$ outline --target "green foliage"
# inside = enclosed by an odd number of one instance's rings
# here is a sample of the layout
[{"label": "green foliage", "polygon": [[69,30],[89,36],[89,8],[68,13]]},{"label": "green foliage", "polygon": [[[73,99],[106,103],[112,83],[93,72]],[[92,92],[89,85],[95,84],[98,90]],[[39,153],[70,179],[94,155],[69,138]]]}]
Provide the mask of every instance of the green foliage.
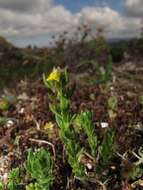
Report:
[{"label": "green foliage", "polygon": [[4,185],[0,180],[0,190],[4,190]]},{"label": "green foliage", "polygon": [[117,106],[118,101],[116,96],[111,96],[110,98],[109,96],[108,103],[108,109],[115,110]]},{"label": "green foliage", "polygon": [[0,126],[6,124],[6,123],[8,120],[8,118],[4,117],[0,117]]},{"label": "green foliage", "polygon": [[94,131],[94,126],[92,120],[92,113],[90,111],[86,110],[86,111],[80,113],[79,117],[79,121],[83,128],[86,134],[87,134],[89,146],[90,146],[92,155],[95,157],[96,156],[98,143],[97,137]]},{"label": "green foliage", "polygon": [[108,129],[105,134],[103,140],[103,141],[100,147],[100,153],[99,151],[100,157],[100,159],[99,164],[102,169],[102,167],[104,168],[108,165],[110,161],[113,156],[114,151],[114,147],[115,131],[112,129]]},{"label": "green foliage", "polygon": [[107,105],[109,117],[112,119],[114,119],[116,116],[117,115],[116,112],[118,101],[118,100],[116,96],[112,96],[108,98]]},{"label": "green foliage", "polygon": [[[91,149],[92,156],[95,158],[97,166],[97,172],[101,173],[101,170],[105,169],[105,167],[109,164],[111,159],[112,159],[114,151],[115,135],[115,130],[111,129],[106,130],[104,136],[103,141],[99,141],[96,134],[95,135],[94,126],[92,120],[92,114],[90,111],[86,110],[85,112],[81,112],[79,117],[78,118],[78,124],[80,124],[83,128],[86,134],[87,134],[88,140],[89,145]],[[97,155],[99,156],[99,160],[97,160]]]},{"label": "green foliage", "polygon": [[[54,113],[56,121],[60,129],[60,136],[64,143],[66,151],[68,157],[68,161],[71,166],[73,170],[73,172],[76,177],[83,178],[85,174],[85,167],[81,164],[79,159],[82,152],[82,149],[78,141],[78,137],[76,133],[75,132],[74,128],[71,127],[71,123],[72,124],[75,117],[75,114],[72,113],[70,109],[70,99],[73,90],[68,88],[67,86],[68,82],[68,76],[66,70],[59,70],[60,74],[60,80],[58,81],[47,81],[45,77],[44,78],[44,83],[45,83],[47,87],[51,89],[55,95],[57,101],[55,105],[54,102],[51,102],[50,104],[50,108],[53,113]],[[49,75],[51,76],[54,71]]]},{"label": "green foliage", "polygon": [[[84,148],[81,147],[79,139],[79,135],[76,129],[72,126],[76,124],[81,131],[82,127],[87,136],[88,143],[91,150],[91,153],[94,158],[97,165],[100,170],[107,166],[111,159],[113,155],[113,149],[115,132],[111,129],[106,132],[104,137],[103,142],[99,142],[94,130],[94,125],[92,121],[92,114],[91,112],[87,110],[77,115],[71,112],[70,105],[70,99],[72,95],[73,91],[73,88],[71,92],[70,89],[71,88],[67,88],[68,84],[68,76],[66,71],[60,69],[56,70],[54,68],[53,72],[46,78],[44,75],[44,82],[47,87],[51,89],[51,90],[54,94],[56,98],[54,100],[57,100],[53,102],[51,96],[50,99],[51,103],[49,105],[52,112],[54,113],[56,121],[60,129],[60,137],[64,143],[64,144],[68,158],[68,161],[72,168],[73,172],[75,176],[83,180],[86,176],[86,169],[85,165],[82,164],[80,159],[84,153]],[[114,108],[114,105],[112,101],[110,101],[111,103],[110,107]],[[97,159],[96,158],[98,154],[101,158]],[[98,144],[101,144],[100,149],[100,153]],[[60,75],[60,80],[59,78]]]},{"label": "green foliage", "polygon": [[83,152],[83,148],[82,150],[78,142],[76,141],[75,143],[74,141],[69,139],[67,143],[66,144],[64,140],[64,142],[66,147],[66,151],[68,155],[68,161],[71,166],[73,170],[74,175],[79,178],[82,179],[85,177],[85,173],[86,171],[84,165],[83,166],[80,162],[80,156],[81,156]]},{"label": "green foliage", "polygon": [[35,184],[31,183],[30,184],[26,186],[26,190],[35,190],[36,189]]},{"label": "green foliage", "polygon": [[71,166],[76,177],[83,178],[85,174],[85,167],[81,164],[79,159],[81,154],[82,154],[83,150],[80,145],[78,141],[78,137],[74,130],[75,129],[70,128],[70,126],[66,126],[66,128],[65,129],[64,125],[59,126],[61,127],[60,136],[64,143],[66,150],[67,155],[68,157],[68,161]]},{"label": "green foliage", "polygon": [[143,149],[141,146],[138,151],[138,154],[136,154],[133,150],[132,153],[134,155],[137,160],[137,161],[133,163],[133,166],[130,172],[129,171],[129,176],[132,180],[136,180],[142,177],[143,175]]},{"label": "green foliage", "polygon": [[53,184],[54,177],[53,174],[53,164],[51,156],[49,152],[45,149],[41,148],[42,149],[37,149],[34,153],[31,149],[28,151],[28,155],[26,167],[27,171],[30,173],[32,178],[36,180],[35,184],[29,184],[26,188],[29,190],[49,190],[50,188]]},{"label": "green foliage", "polygon": [[96,78],[98,79],[93,80],[92,83],[97,84],[101,83],[105,83],[109,82],[112,78],[112,65],[113,67],[112,57],[110,56],[108,56],[105,66],[99,65],[101,64],[96,63],[96,69],[95,67],[96,74]]},{"label": "green foliage", "polygon": [[140,165],[136,165],[138,166],[134,165],[132,169],[129,173],[129,177],[133,180],[135,180],[141,178],[143,174],[143,168],[140,167]]},{"label": "green foliage", "polygon": [[13,168],[10,172],[8,177],[8,181],[7,188],[10,190],[19,190],[19,187],[18,186],[21,180],[20,173],[20,169],[18,168]]},{"label": "green foliage", "polygon": [[[92,119],[92,114],[90,111],[86,110],[77,115],[73,113],[70,108],[70,99],[72,94],[71,92],[69,96],[69,88],[67,88],[68,84],[68,78],[67,73],[62,70],[58,70],[58,71],[54,69],[52,73],[47,77],[49,78],[44,77],[44,82],[47,87],[51,89],[55,96],[55,102],[52,101],[52,98],[49,99],[51,100],[50,107],[51,111],[54,113],[56,121],[60,129],[60,137],[64,143],[66,153],[68,157],[68,161],[72,168],[73,172],[76,177],[80,179],[84,179],[87,177],[86,170],[86,166],[82,163],[81,159],[84,154],[84,149],[81,145],[79,139],[79,132],[83,127],[83,129],[87,136],[87,140],[93,157],[95,159],[97,172],[100,172],[105,169],[106,165],[107,167],[113,155],[115,131],[111,129],[107,130],[104,136],[103,141],[99,141],[95,133],[94,126]],[[110,100],[110,107],[114,108],[115,102]],[[73,126],[78,125],[78,131]],[[60,80],[58,77],[56,76],[60,76]]]}]

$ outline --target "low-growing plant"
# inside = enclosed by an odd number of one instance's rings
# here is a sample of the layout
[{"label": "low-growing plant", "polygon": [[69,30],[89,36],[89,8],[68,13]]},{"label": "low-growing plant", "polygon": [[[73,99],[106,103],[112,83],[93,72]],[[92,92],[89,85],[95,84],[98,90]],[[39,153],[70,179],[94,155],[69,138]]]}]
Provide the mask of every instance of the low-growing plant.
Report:
[{"label": "low-growing plant", "polygon": [[84,130],[87,135],[88,139],[88,141],[91,151],[92,156],[94,156],[94,158],[97,154],[98,141],[97,137],[95,133],[94,126],[92,120],[92,113],[88,110],[85,111],[80,113],[79,115],[79,119],[80,123]]},{"label": "low-growing plant", "polygon": [[4,117],[0,117],[0,126],[5,125],[7,123],[8,119],[9,118]]},{"label": "low-growing plant", "polygon": [[114,152],[115,133],[115,130],[111,128],[106,131],[105,132],[103,139],[100,140],[97,136],[95,132],[95,128],[92,121],[92,114],[89,110],[85,110],[87,111],[81,112],[78,116],[78,125],[79,125],[83,128],[85,133],[87,134],[89,146],[90,146],[92,156],[94,157],[96,164],[96,170],[98,173],[105,169],[108,165],[113,156]]},{"label": "low-growing plant", "polygon": [[20,170],[18,167],[17,168],[13,168],[10,172],[8,176],[8,181],[7,188],[10,190],[19,190],[19,185],[21,181]]},{"label": "low-growing plant", "polygon": [[78,127],[81,127],[87,136],[87,140],[91,151],[91,155],[93,156],[94,160],[97,165],[95,171],[102,172],[104,168],[108,165],[113,155],[114,149],[114,143],[115,131],[111,129],[108,129],[104,136],[103,140],[98,140],[92,120],[92,113],[87,110],[82,112],[78,114],[74,114],[71,110],[70,104],[70,100],[73,92],[68,86],[68,80],[69,82],[68,76],[66,70],[62,70],[58,68],[53,70],[52,73],[46,78],[44,75],[44,82],[47,87],[51,89],[51,90],[55,96],[54,100],[52,95],[49,98],[51,102],[49,106],[52,112],[54,113],[56,121],[60,129],[60,137],[64,143],[66,153],[68,157],[68,161],[72,168],[75,177],[79,179],[85,179],[89,177],[86,170],[86,165],[80,161],[85,152],[85,147],[82,147],[79,139],[80,133],[74,127],[75,123],[78,124]]},{"label": "low-growing plant", "polygon": [[56,119],[56,121],[60,129],[60,136],[64,143],[66,151],[68,157],[68,161],[71,166],[73,170],[74,175],[79,178],[83,178],[85,174],[85,169],[84,165],[81,164],[79,159],[81,154],[82,154],[83,150],[78,140],[78,136],[75,132],[74,128],[71,125],[76,115],[72,113],[70,109],[70,98],[72,94],[72,90],[68,88],[67,83],[68,85],[68,76],[66,70],[62,70],[58,68],[59,69],[54,69],[50,75],[46,79],[44,76],[44,82],[47,87],[51,89],[54,94],[55,92],[56,100],[57,100],[55,104],[54,103],[49,105],[51,110],[54,114]]},{"label": "low-growing plant", "polygon": [[111,96],[110,98],[109,96],[108,103],[108,109],[115,110],[117,106],[118,101],[116,97],[117,96]]},{"label": "low-growing plant", "polygon": [[107,102],[108,114],[110,118],[110,119],[114,119],[117,115],[116,111],[117,109],[118,100],[116,96],[112,96],[108,98]]},{"label": "low-growing plant", "polygon": [[26,190],[35,190],[36,189],[36,185],[34,183],[30,183],[30,184],[26,186]]},{"label": "low-growing plant", "polygon": [[53,170],[53,162],[50,153],[46,149],[42,148],[40,149],[36,149],[38,150],[34,151],[31,149],[29,149],[28,154],[26,166],[26,170],[28,171],[32,178],[36,182],[28,184],[26,187],[27,190],[48,190],[52,187],[54,179]]},{"label": "low-growing plant", "polygon": [[0,180],[0,190],[4,190],[4,185]]},{"label": "low-growing plant", "polygon": [[115,130],[113,129],[108,129],[104,136],[102,143],[99,150],[100,157],[99,158],[99,168],[102,168],[103,169],[108,166],[109,163],[112,158],[114,153],[114,149],[115,135]]},{"label": "low-growing plant", "polygon": [[112,58],[110,55],[107,60],[107,64],[106,62],[105,66],[103,66],[96,62],[95,68],[96,74],[96,79],[92,80],[91,83],[95,84],[106,83],[110,81],[111,79],[112,81],[112,64],[113,66]]},{"label": "low-growing plant", "polygon": [[130,172],[129,171],[129,176],[132,180],[136,180],[142,177],[143,173],[143,168],[139,165],[135,166],[137,165],[133,165],[133,166]]}]

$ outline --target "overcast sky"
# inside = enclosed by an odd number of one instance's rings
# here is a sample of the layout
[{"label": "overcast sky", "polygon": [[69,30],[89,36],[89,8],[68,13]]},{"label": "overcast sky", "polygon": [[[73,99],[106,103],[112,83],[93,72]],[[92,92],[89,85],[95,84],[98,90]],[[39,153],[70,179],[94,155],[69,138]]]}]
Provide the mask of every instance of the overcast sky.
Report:
[{"label": "overcast sky", "polygon": [[89,26],[93,31],[100,27],[104,28],[106,37],[111,38],[117,38],[136,37],[140,35],[140,29],[143,23],[141,25],[141,20],[143,20],[143,0],[0,0],[0,35],[7,37],[10,41],[19,46],[22,46],[30,44],[34,45],[47,45],[50,41],[52,34],[57,35],[65,31],[74,32],[77,26],[85,24]]}]

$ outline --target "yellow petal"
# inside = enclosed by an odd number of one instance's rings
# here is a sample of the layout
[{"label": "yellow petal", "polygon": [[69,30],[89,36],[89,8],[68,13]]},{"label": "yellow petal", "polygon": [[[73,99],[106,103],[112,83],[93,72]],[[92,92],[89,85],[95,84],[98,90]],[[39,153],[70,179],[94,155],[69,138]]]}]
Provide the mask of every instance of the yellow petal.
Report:
[{"label": "yellow petal", "polygon": [[59,82],[60,81],[61,73],[59,69],[55,69],[55,67],[52,72],[50,74],[47,79],[47,81],[55,81]]},{"label": "yellow petal", "polygon": [[49,122],[45,124],[43,128],[44,128],[44,130],[48,131],[48,132],[53,130],[54,126],[55,125],[51,122]]}]

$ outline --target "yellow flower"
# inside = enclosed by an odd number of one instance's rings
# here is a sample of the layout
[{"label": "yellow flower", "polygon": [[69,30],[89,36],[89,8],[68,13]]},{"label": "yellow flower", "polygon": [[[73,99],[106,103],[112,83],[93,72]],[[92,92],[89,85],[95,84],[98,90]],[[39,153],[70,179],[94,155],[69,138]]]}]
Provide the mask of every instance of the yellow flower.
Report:
[{"label": "yellow flower", "polygon": [[55,139],[57,134],[53,123],[51,122],[47,122],[43,127],[43,128],[45,132],[48,136],[49,139]]},{"label": "yellow flower", "polygon": [[55,69],[55,67],[52,72],[50,74],[47,79],[47,81],[55,81],[59,82],[60,81],[61,73],[59,69]]},{"label": "yellow flower", "polygon": [[43,126],[45,127],[43,127],[45,131],[49,132],[53,131],[54,125],[52,122],[48,122]]}]

